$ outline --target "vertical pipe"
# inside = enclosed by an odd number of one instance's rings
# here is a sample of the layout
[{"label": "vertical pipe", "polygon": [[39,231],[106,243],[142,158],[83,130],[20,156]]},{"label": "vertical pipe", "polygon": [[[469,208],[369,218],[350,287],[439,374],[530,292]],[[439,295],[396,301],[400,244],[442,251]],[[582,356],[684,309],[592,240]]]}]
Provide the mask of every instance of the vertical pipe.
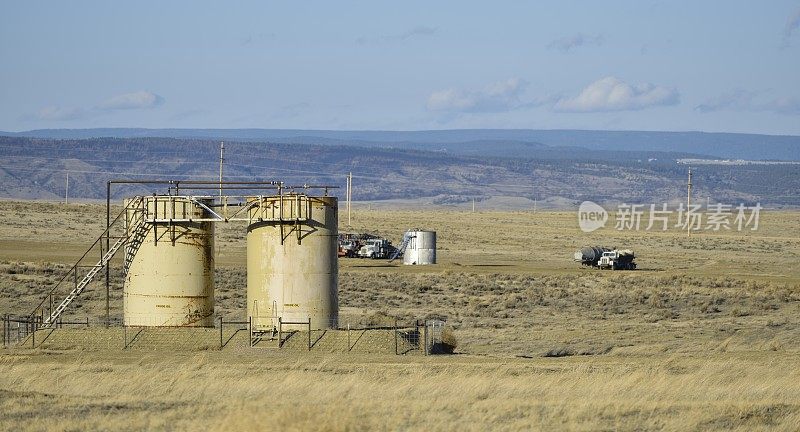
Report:
[{"label": "vertical pipe", "polygon": [[223,348],[223,320],[222,316],[219,317],[220,333],[220,350],[224,349]]},{"label": "vertical pipe", "polygon": [[35,348],[35,337],[36,329],[35,325],[36,323],[36,319],[35,316],[30,324],[31,324],[32,333],[31,331],[32,339],[32,348]]},{"label": "vertical pipe", "polygon": [[[106,327],[110,327],[110,263],[106,263],[105,276],[106,300]],[[107,184],[107,218],[106,241],[106,251],[108,251],[110,247],[110,243],[109,239],[110,233],[110,198],[111,184],[110,180]]]},{"label": "vertical pipe", "polygon": [[252,316],[249,316],[248,319],[248,324],[249,344],[251,348],[253,346],[253,342],[252,323]]},{"label": "vertical pipe", "polygon": [[309,316],[308,321],[308,349],[310,352],[311,348],[311,319]]},{"label": "vertical pipe", "polygon": [[153,222],[152,226],[154,234],[154,245],[157,245],[158,238],[157,235],[157,225],[154,220],[158,218],[157,207],[157,201],[156,196],[157,195],[153,194],[153,202],[154,206],[153,217]]}]

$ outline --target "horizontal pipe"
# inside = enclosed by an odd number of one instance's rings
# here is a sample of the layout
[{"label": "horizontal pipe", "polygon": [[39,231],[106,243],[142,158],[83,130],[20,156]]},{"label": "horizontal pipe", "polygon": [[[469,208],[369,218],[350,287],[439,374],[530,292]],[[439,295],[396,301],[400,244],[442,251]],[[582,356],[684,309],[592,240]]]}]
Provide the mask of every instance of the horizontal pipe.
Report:
[{"label": "horizontal pipe", "polygon": [[282,182],[274,181],[222,181],[224,182],[214,181],[188,180],[175,180],[153,179],[138,180],[118,179],[113,179],[108,181],[109,183],[118,184],[178,184],[182,185],[185,184],[189,185],[194,184],[198,185],[213,184],[252,185],[282,185]]}]

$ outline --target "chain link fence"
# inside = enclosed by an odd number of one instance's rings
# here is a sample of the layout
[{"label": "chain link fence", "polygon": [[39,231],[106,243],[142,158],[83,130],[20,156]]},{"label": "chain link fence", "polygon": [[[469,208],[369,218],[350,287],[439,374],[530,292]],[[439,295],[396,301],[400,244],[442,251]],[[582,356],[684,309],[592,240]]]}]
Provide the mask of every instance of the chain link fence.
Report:
[{"label": "chain link fence", "polygon": [[121,319],[113,319],[108,323],[104,320],[81,319],[61,320],[47,327],[37,318],[3,315],[3,348],[34,348],[64,350],[114,350],[189,351],[243,349],[270,349],[294,351],[371,353],[378,354],[435,354],[449,352],[441,347],[446,345],[446,322],[442,320],[395,321],[389,324],[364,318],[350,318],[322,324],[305,321],[284,321],[280,318],[275,327],[255,329],[252,320],[242,321],[216,319],[214,327],[179,327],[125,326]]}]

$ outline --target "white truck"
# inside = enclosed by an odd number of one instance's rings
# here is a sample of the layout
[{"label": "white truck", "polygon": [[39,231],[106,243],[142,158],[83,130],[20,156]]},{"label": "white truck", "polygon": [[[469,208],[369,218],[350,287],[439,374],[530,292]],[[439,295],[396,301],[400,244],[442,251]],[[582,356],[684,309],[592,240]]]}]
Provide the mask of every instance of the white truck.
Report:
[{"label": "white truck", "polygon": [[597,263],[597,266],[602,269],[623,270],[636,270],[636,265],[634,261],[635,256],[633,250],[612,250],[603,252]]},{"label": "white truck", "polygon": [[387,239],[379,238],[374,239],[370,239],[365,242],[358,251],[357,256],[361,258],[381,259],[388,258],[392,248],[390,243]]}]

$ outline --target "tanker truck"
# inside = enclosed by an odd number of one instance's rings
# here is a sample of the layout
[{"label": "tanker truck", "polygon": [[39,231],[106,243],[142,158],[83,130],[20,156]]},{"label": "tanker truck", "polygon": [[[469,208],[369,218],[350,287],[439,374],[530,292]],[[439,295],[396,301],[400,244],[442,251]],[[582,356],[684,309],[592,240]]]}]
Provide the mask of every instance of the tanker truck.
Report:
[{"label": "tanker truck", "polygon": [[587,246],[582,248],[574,253],[574,261],[579,262],[583,265],[601,269],[624,270],[636,270],[635,256],[634,251],[627,249],[621,250],[599,246]]}]

